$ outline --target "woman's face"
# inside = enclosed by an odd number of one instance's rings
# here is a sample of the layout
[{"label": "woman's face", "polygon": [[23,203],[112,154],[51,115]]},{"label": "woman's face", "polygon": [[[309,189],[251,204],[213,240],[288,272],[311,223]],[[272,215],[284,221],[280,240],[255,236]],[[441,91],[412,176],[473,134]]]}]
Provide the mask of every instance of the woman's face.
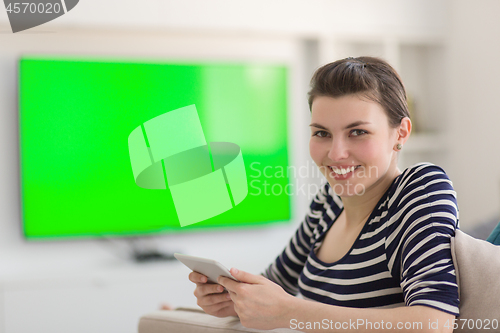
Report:
[{"label": "woman's face", "polygon": [[336,98],[323,96],[315,97],[312,104],[311,136],[310,141],[310,155],[325,176],[336,194],[342,197],[347,197],[355,195],[362,195],[395,173],[397,166],[396,152],[394,148],[398,141],[398,130],[390,127],[387,115],[378,103],[361,98],[355,94]]}]

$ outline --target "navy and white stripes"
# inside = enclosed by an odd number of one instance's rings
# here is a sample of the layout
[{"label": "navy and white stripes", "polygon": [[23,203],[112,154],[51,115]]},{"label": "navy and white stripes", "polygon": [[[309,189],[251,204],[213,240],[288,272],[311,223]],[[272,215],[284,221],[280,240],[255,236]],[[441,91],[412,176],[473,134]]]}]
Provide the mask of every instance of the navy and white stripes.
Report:
[{"label": "navy and white stripes", "polygon": [[458,222],[458,212],[456,194],[448,177],[440,167],[429,163],[419,163],[407,169],[395,179],[378,203],[349,252],[341,259],[333,263],[326,263],[317,258],[316,254],[323,241],[325,234],[343,209],[341,198],[334,194],[328,183],[324,186],[311,203],[307,216],[281,254],[268,268],[263,275],[282,286],[286,291],[294,295],[300,292],[304,298],[334,305],[359,308],[422,305],[433,307],[458,316],[458,289],[451,255],[450,240],[454,235]]}]

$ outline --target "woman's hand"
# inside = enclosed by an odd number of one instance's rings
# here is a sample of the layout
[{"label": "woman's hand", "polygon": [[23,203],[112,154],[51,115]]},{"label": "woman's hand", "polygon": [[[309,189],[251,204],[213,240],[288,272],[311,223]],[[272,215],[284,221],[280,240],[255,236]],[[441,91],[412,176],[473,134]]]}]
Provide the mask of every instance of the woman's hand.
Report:
[{"label": "woman's hand", "polygon": [[284,291],[280,286],[260,275],[255,275],[232,268],[230,271],[233,276],[241,282],[237,282],[227,277],[220,276],[218,282],[228,290],[231,298],[234,303],[234,308],[243,326],[250,328],[263,329],[267,330],[282,327],[288,327],[289,323],[289,318],[292,308],[293,301],[296,298]]},{"label": "woman's hand", "polygon": [[197,299],[197,305],[201,307],[206,313],[217,317],[238,316],[234,309],[234,304],[228,293],[221,285],[217,284],[207,283],[207,277],[197,272],[191,272],[189,275],[189,280],[196,284],[196,287],[194,293]]}]

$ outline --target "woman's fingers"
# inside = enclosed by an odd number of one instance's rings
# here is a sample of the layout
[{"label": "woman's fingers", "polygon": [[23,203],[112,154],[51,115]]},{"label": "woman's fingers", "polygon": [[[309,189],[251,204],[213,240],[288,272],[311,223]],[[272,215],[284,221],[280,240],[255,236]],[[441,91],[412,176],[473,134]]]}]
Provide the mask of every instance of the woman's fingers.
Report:
[{"label": "woman's fingers", "polygon": [[197,298],[212,294],[219,294],[223,292],[224,292],[224,288],[221,285],[217,284],[209,284],[205,283],[203,284],[197,283],[197,287],[195,289],[194,294]]},{"label": "woman's fingers", "polygon": [[234,305],[231,301],[228,301],[224,302],[208,306],[207,305],[204,309],[205,312],[213,315],[219,317],[225,317],[231,315],[236,315],[234,311]]},{"label": "woman's fingers", "polygon": [[217,294],[213,294],[207,295],[203,297],[198,298],[197,304],[201,307],[209,307],[213,305],[217,305],[228,302],[232,302],[232,300],[226,296],[229,294],[226,291],[225,293]]},{"label": "woman's fingers", "polygon": [[189,275],[189,280],[197,285],[193,293],[197,299],[197,305],[201,307],[206,313],[219,317],[234,316],[238,316],[234,309],[234,304],[228,293],[221,284],[209,283],[207,277],[202,274],[195,272],[191,272]]},{"label": "woman's fingers", "polygon": [[191,272],[189,275],[189,279],[191,282],[198,283],[205,283],[209,280],[208,279],[205,275],[195,272]]}]

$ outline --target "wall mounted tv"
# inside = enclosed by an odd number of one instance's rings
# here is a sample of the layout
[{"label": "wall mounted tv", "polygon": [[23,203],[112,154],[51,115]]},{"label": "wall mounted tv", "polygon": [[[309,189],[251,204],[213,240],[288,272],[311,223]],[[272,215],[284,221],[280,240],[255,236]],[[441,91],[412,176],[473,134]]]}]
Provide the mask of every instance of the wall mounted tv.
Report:
[{"label": "wall mounted tv", "polygon": [[[287,122],[288,113],[287,98],[288,71],[286,66],[254,63],[204,62],[195,63],[114,59],[87,59],[67,57],[25,56],[19,61],[19,102],[21,199],[24,236],[28,239],[80,238],[142,235],[214,228],[234,228],[288,221],[291,214],[290,197],[286,190],[289,181],[286,170],[289,164]],[[240,147],[246,172],[248,193],[243,201],[221,214],[187,226],[181,227],[169,187],[162,189],[149,189],[138,186],[134,178],[129,151],[128,138],[132,131],[149,120],[171,111],[195,104],[206,142],[232,142]],[[189,196],[193,211],[198,210],[209,197],[194,191]],[[191,133],[179,134],[179,143]]]}]

